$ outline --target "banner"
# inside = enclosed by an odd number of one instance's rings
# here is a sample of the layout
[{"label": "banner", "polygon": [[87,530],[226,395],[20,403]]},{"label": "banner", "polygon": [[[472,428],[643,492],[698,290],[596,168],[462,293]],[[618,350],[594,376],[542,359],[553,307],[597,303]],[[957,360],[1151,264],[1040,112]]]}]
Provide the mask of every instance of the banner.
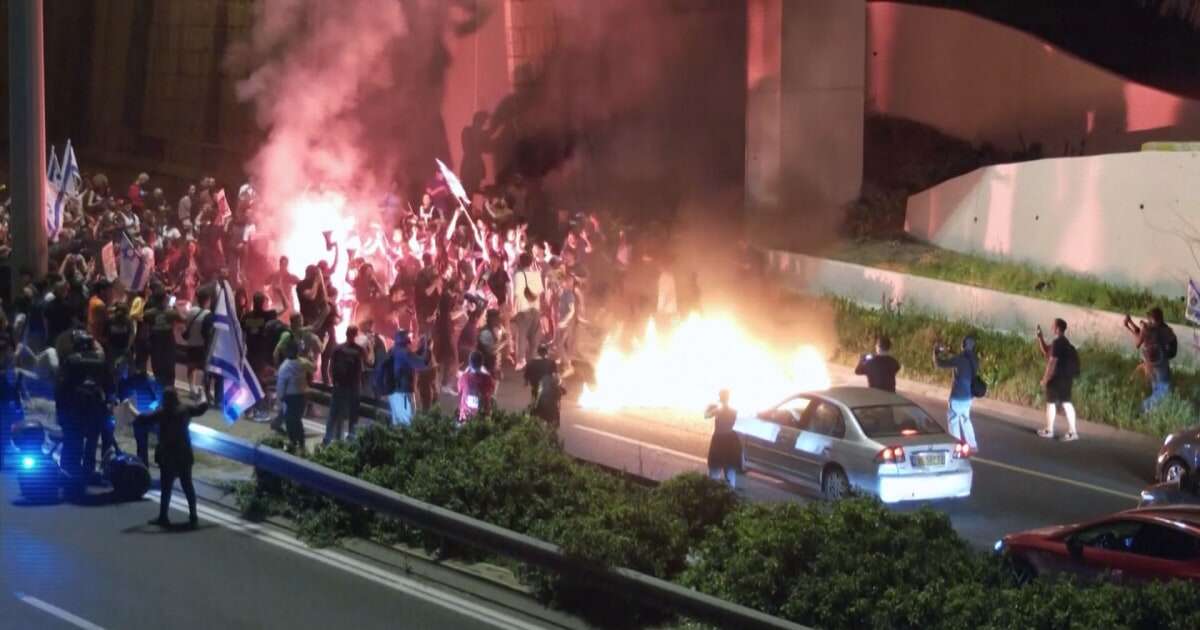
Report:
[{"label": "banner", "polygon": [[1189,278],[1187,290],[1187,299],[1186,312],[1185,316],[1188,322],[1195,324],[1200,324],[1200,290],[1195,281]]}]

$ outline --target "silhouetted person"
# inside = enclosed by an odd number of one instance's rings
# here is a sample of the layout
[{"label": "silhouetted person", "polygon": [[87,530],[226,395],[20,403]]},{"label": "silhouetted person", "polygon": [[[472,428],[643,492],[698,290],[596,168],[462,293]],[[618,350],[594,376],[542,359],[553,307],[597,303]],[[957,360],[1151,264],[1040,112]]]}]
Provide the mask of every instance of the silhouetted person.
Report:
[{"label": "silhouetted person", "polygon": [[189,511],[189,528],[195,528],[198,523],[195,491],[192,479],[192,468],[194,460],[189,430],[191,418],[204,414],[208,408],[208,404],[183,405],[174,389],[164,390],[162,405],[152,413],[139,415],[134,421],[135,426],[157,425],[159,429],[159,441],[154,457],[160,468],[160,486],[161,496],[159,516],[149,523],[165,528],[170,526],[168,514],[174,481],[178,479],[187,499]]},{"label": "silhouetted person", "polygon": [[486,177],[486,167],[483,155],[486,149],[487,139],[486,125],[488,120],[488,114],[484,112],[476,112],[471,125],[464,127],[461,134],[461,139],[463,154],[460,170],[460,178],[464,188],[470,196],[479,191],[482,183]]},{"label": "silhouetted person", "polygon": [[896,389],[896,376],[900,369],[900,363],[889,354],[891,346],[890,339],[886,336],[881,336],[876,339],[875,353],[862,356],[855,370],[855,375],[866,375],[868,383],[868,387],[894,393]]},{"label": "silhouetted person", "polygon": [[743,453],[740,439],[733,428],[737,418],[737,412],[729,406],[729,390],[720,390],[718,403],[708,406],[704,417],[714,419],[714,429],[711,437],[707,460],[710,475],[714,480],[727,482],[730,488],[737,488],[737,473],[742,467]]}]

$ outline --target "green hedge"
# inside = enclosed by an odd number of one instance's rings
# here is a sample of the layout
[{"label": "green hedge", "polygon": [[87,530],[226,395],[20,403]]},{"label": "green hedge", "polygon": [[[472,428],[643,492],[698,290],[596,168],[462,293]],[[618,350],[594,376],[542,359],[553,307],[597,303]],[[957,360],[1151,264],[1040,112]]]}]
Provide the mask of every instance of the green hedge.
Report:
[{"label": "green hedge", "polygon": [[[949,385],[950,371],[933,368],[930,349],[938,342],[955,349],[964,335],[973,334],[977,337],[982,374],[989,384],[989,397],[1007,402],[1038,407],[1045,405],[1040,381],[1045,363],[1033,338],[977,329],[969,324],[919,312],[866,308],[846,300],[832,298],[838,349],[835,358],[840,363],[854,364],[862,353],[872,351],[875,335],[882,333],[892,338],[892,353],[902,363],[901,377],[928,383]],[[1075,382],[1073,401],[1081,418],[1159,437],[1178,429],[1196,424],[1196,408],[1188,399],[1200,384],[1200,376],[1193,372],[1175,369],[1173,376],[1174,393],[1149,414],[1141,412],[1141,402],[1149,393],[1149,388],[1138,367],[1138,361],[1132,349],[1125,351],[1081,343],[1078,347],[1082,372]]]},{"label": "green hedge", "polygon": [[[1195,586],[1177,584],[1127,588],[1048,581],[1020,589],[1002,561],[971,549],[954,531],[947,516],[928,509],[899,514],[870,499],[853,499],[833,504],[747,504],[720,483],[698,474],[683,475],[652,488],[636,485],[566,456],[552,432],[526,416],[499,413],[457,429],[451,417],[418,414],[411,427],[395,429],[373,425],[355,441],[316,450],[313,461],[443,507],[556,543],[572,556],[598,565],[628,567],[808,625],[823,628],[1192,628],[1200,596]],[[449,545],[440,538],[354,507],[345,506],[260,472],[255,482],[238,488],[241,507],[250,516],[284,515],[299,524],[301,535],[312,544],[331,544],[349,535],[422,546],[457,557],[482,558],[478,552]],[[673,620],[614,594],[598,592],[594,585],[523,567],[518,573],[544,600],[605,627],[639,627]]]}]

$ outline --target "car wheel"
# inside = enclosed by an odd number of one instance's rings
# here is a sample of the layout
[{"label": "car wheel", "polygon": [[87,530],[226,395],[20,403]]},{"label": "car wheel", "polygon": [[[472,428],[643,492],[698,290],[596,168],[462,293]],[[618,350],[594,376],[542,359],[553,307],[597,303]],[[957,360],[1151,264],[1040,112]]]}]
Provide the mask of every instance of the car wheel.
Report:
[{"label": "car wheel", "polygon": [[1177,482],[1185,476],[1188,472],[1188,468],[1185,462],[1177,458],[1172,458],[1165,463],[1162,470],[1162,480],[1168,482]]},{"label": "car wheel", "polygon": [[825,470],[822,480],[822,494],[827,500],[834,501],[850,496],[850,484],[845,472],[840,467],[832,466]]},{"label": "car wheel", "polygon": [[1033,581],[1037,576],[1036,569],[1025,559],[1018,557],[1014,557],[1010,559],[1010,565],[1016,585],[1022,586],[1026,585]]}]

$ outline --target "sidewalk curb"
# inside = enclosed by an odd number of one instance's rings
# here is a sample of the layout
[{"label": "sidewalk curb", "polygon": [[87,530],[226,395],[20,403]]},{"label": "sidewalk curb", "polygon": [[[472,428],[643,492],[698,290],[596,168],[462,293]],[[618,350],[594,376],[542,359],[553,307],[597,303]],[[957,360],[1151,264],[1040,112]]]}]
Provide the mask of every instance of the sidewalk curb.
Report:
[{"label": "sidewalk curb", "polygon": [[[1018,404],[1005,402],[984,397],[973,400],[973,409],[984,411],[1011,425],[1027,429],[1034,432],[1045,427],[1045,410]],[[1077,418],[1077,429],[1083,439],[1090,437],[1099,437],[1152,444],[1156,448],[1161,444],[1161,440],[1142,433],[1117,428],[1110,425],[1093,422],[1082,418]],[[948,400],[950,391],[948,387],[898,377],[896,380],[897,388],[901,393],[943,400]],[[865,384],[864,377],[854,375],[853,368],[840,364],[831,362],[828,364],[831,377],[836,380],[840,379],[849,384]]]},{"label": "sidewalk curb", "polygon": [[[473,566],[454,560],[438,561],[420,551],[403,547],[385,545],[369,540],[354,537],[338,541],[332,548],[368,561],[391,573],[414,576],[433,584],[471,597],[496,607],[519,613],[551,627],[573,629],[589,628],[585,623],[566,613],[547,607],[536,599],[530,588],[521,583],[513,584]],[[255,523],[244,518],[232,498],[232,493],[214,482],[195,478],[200,500],[220,508],[248,523]],[[295,523],[273,515],[257,523],[278,528],[299,539]],[[508,571],[504,566],[478,562],[479,566],[496,568],[497,572]]]}]

